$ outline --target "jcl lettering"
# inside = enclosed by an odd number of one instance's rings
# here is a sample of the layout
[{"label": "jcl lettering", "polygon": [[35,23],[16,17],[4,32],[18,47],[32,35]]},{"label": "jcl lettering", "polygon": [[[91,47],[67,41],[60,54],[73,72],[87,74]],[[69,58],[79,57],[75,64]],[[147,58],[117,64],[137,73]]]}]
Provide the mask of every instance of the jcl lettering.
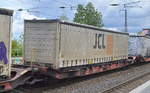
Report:
[{"label": "jcl lettering", "polygon": [[104,38],[105,40],[104,34],[95,34],[95,43],[94,48],[97,49],[95,48],[101,49],[105,49]]}]

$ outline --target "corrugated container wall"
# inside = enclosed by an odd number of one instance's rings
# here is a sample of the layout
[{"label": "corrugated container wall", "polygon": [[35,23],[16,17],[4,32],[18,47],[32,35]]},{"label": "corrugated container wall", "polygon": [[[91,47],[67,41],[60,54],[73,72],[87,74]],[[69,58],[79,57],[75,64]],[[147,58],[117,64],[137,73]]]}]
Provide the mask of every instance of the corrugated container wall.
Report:
[{"label": "corrugated container wall", "polygon": [[38,22],[40,23],[36,22],[38,23],[25,23],[25,28],[24,39],[25,37],[24,46],[25,50],[24,53],[25,57],[24,57],[26,61],[34,62],[38,62],[39,64],[42,63],[53,64],[53,62],[56,62],[56,42],[57,28],[57,24],[55,23],[43,23],[45,24]]},{"label": "corrugated container wall", "polygon": [[146,57],[150,56],[150,42],[149,44],[150,40],[150,36],[130,36],[129,41],[129,55],[134,56],[140,55]]},{"label": "corrugated container wall", "polygon": [[11,49],[10,51],[11,47],[11,41],[10,37],[11,33],[11,24],[12,20],[11,18],[13,11],[8,10],[4,9],[0,9],[0,76],[5,75],[3,76],[8,76],[10,75],[11,67]]},{"label": "corrugated container wall", "polygon": [[126,33],[116,32],[108,30],[96,28],[96,27],[78,24],[74,23],[58,21],[59,20],[26,20],[25,23],[25,61],[28,62],[32,62],[39,65],[43,64],[51,64],[53,68],[57,69],[58,68],[62,68],[76,66],[80,66],[85,65],[94,64],[112,61],[118,60],[125,59],[128,57],[128,34]]}]

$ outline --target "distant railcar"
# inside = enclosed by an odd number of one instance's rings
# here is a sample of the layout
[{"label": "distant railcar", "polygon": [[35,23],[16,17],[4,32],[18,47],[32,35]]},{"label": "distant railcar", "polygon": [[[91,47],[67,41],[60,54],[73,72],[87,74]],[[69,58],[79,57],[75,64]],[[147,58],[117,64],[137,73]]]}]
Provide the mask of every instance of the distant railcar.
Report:
[{"label": "distant railcar", "polygon": [[130,35],[129,40],[129,55],[132,59],[136,60],[134,61],[139,63],[144,62],[149,62],[150,61],[150,57],[149,59],[150,55],[150,42],[149,44],[150,40],[150,36],[148,35],[141,36],[139,35]]},{"label": "distant railcar", "polygon": [[0,79],[3,80],[3,78],[6,78],[10,76],[11,66],[11,55],[10,57],[11,53],[11,49],[10,51],[11,43],[11,38],[10,40],[11,34],[11,29],[12,17],[13,11],[9,10],[3,9],[0,8]]},{"label": "distant railcar", "polygon": [[150,36],[146,35],[145,36],[131,35],[129,38],[129,55],[133,56],[137,56],[140,55],[144,57],[150,57],[150,42],[149,44],[150,40]]},{"label": "distant railcar", "polygon": [[[108,68],[103,65],[108,63],[111,67],[113,62],[119,62],[115,64],[119,64],[119,63],[123,64],[128,57],[128,33],[119,32],[111,31],[113,30],[101,29],[93,26],[78,24],[77,23],[65,22],[58,20],[25,20],[25,27],[24,40],[25,38],[24,47],[25,49],[24,53],[25,64],[35,65],[39,66],[48,67],[54,70],[61,71],[69,72],[70,71],[77,71],[83,69],[91,68],[100,65],[104,67],[103,70]],[[114,68],[117,67],[114,64]]]}]

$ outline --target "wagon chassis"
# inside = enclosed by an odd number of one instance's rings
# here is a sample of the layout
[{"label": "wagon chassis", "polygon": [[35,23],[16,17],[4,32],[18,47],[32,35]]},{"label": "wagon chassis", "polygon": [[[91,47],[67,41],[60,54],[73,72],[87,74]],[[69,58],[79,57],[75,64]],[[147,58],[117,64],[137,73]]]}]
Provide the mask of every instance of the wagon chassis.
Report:
[{"label": "wagon chassis", "polygon": [[28,84],[32,83],[33,85],[34,80],[37,80],[32,78],[35,78],[33,77],[34,75],[35,69],[32,68],[27,66],[20,65],[16,65],[12,67],[11,75],[10,79],[4,80],[6,81],[1,81],[0,84],[0,92],[4,92],[12,90],[17,87],[21,85]]},{"label": "wagon chassis", "polygon": [[57,69],[37,67],[39,69],[39,73],[37,74],[42,74],[43,76],[43,74],[47,76],[50,76],[57,79],[62,79],[76,77],[84,76],[93,74],[102,72],[111,70],[127,66],[133,64],[133,61],[129,59],[130,60],[123,60],[108,62],[105,63],[91,64],[83,66],[78,66],[63,68]]}]

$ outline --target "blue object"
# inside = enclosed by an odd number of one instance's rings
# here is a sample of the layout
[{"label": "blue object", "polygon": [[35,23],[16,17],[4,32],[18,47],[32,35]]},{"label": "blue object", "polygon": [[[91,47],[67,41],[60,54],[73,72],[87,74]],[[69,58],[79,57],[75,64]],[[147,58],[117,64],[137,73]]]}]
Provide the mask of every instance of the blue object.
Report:
[{"label": "blue object", "polygon": [[4,42],[2,42],[4,41],[0,42],[0,61],[4,61],[4,64],[8,64],[7,53],[7,49]]}]

